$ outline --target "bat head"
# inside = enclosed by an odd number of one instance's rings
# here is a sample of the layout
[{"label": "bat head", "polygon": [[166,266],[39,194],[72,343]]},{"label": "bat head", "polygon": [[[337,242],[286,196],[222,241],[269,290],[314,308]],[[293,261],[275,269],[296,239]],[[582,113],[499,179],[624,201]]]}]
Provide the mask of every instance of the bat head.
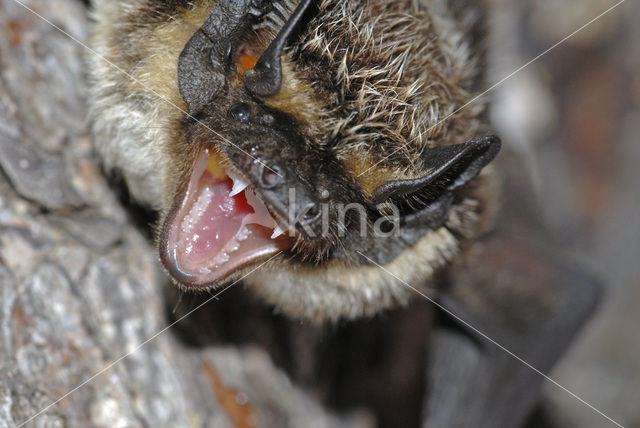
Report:
[{"label": "bat head", "polygon": [[460,109],[469,98],[472,74],[451,63],[445,44],[427,10],[405,13],[408,4],[303,0],[296,4],[290,1],[220,0],[204,23],[185,45],[178,62],[178,86],[187,110],[170,145],[169,198],[160,235],[160,256],[169,274],[184,288],[203,290],[238,279],[264,261],[276,258],[248,279],[269,300],[296,315],[319,318],[363,315],[403,300],[396,281],[379,279],[386,275],[374,265],[395,266],[402,280],[423,281],[456,254],[459,237],[447,227],[454,213],[460,228],[470,227],[463,211],[472,210],[477,200],[467,188],[499,151],[500,139],[491,136],[462,142],[479,128],[476,108]]}]

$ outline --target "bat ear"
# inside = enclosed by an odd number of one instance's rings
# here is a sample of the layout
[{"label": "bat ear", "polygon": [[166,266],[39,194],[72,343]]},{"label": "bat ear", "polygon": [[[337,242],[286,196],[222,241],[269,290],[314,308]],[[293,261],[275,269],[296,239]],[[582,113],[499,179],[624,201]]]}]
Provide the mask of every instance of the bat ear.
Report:
[{"label": "bat ear", "polygon": [[235,52],[254,20],[264,15],[269,5],[265,0],[220,0],[213,9],[209,17],[188,41],[180,55],[178,65],[178,77],[180,93],[187,104],[191,115],[197,114],[217,96],[225,87],[225,83],[231,70],[231,63]]},{"label": "bat ear", "polygon": [[178,65],[178,77],[180,93],[187,104],[191,115],[199,113],[224,87],[227,64],[226,63],[233,44],[233,35],[239,32],[242,26],[242,22],[250,5],[250,0],[233,1],[229,0],[221,0],[215,7],[208,18],[187,43],[180,55]]},{"label": "bat ear", "polygon": [[481,170],[495,158],[501,147],[501,140],[496,136],[488,136],[483,138],[461,144],[437,147],[426,149],[421,156],[423,164],[424,174],[417,179],[392,181],[382,185],[375,190],[373,196],[376,204],[392,201],[405,201],[409,199],[414,199],[427,209],[432,209],[432,205],[440,203],[479,174]]},{"label": "bat ear", "polygon": [[244,78],[245,86],[250,93],[256,96],[264,97],[273,96],[279,92],[282,82],[282,76],[281,57],[286,43],[288,39],[299,26],[305,21],[305,17],[315,0],[302,0],[288,20],[272,42],[261,56],[254,68],[246,72]]},{"label": "bat ear", "polygon": [[[179,87],[181,95],[188,106],[190,115],[196,115],[215,98],[225,87],[225,83],[231,70],[231,62],[234,53],[256,19],[264,18],[268,11],[276,7],[273,2],[265,0],[219,0],[208,18],[187,43],[180,56],[178,66]],[[282,81],[281,57],[287,40],[306,19],[307,13],[316,0],[302,0],[276,37],[262,55],[254,68],[246,72],[243,79],[247,90],[251,95],[264,97],[274,95],[279,91]]]}]

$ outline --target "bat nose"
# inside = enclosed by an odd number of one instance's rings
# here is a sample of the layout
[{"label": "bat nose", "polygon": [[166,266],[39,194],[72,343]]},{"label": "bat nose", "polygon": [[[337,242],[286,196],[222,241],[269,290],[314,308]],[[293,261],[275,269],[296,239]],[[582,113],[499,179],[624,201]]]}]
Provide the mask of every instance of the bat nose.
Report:
[{"label": "bat nose", "polygon": [[262,188],[270,190],[275,188],[285,181],[284,170],[275,164],[270,165],[262,164],[260,168],[258,173],[259,175],[258,180]]},{"label": "bat nose", "polygon": [[299,231],[310,238],[314,238],[322,234],[323,228],[323,209],[321,205],[315,202],[310,202],[304,203],[300,204],[296,204],[295,218],[290,218],[289,221]]},{"label": "bat nose", "polygon": [[263,195],[280,214],[288,219],[289,225],[298,229],[301,225],[303,230],[309,228],[315,232],[319,229],[323,213],[323,206],[314,200],[311,191],[301,184],[292,171],[288,171],[274,163],[263,163],[256,171],[258,185]]},{"label": "bat nose", "polygon": [[318,204],[313,202],[308,204],[300,215],[300,220],[311,226],[315,224],[321,219],[322,215],[322,207]]}]

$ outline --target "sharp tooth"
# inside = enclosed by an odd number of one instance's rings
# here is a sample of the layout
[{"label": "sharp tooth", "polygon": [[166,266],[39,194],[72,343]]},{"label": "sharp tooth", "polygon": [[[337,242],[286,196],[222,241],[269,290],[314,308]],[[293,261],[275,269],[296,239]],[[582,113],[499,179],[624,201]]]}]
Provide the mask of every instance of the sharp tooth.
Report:
[{"label": "sharp tooth", "polygon": [[240,179],[238,178],[232,177],[234,183],[231,191],[230,196],[234,196],[240,193],[245,190],[248,186],[248,183],[246,183]]},{"label": "sharp tooth", "polygon": [[215,260],[216,264],[216,268],[218,268],[219,265],[217,264],[221,263],[225,263],[229,261],[230,259],[230,257],[226,250],[219,254],[218,255]]},{"label": "sharp tooth", "polygon": [[250,233],[250,230],[245,226],[244,225],[237,236],[237,240],[239,241],[243,241],[245,240],[249,237]]},{"label": "sharp tooth", "polygon": [[274,230],[272,235],[271,238],[271,239],[275,239],[280,236],[284,234],[285,232],[278,224]]}]

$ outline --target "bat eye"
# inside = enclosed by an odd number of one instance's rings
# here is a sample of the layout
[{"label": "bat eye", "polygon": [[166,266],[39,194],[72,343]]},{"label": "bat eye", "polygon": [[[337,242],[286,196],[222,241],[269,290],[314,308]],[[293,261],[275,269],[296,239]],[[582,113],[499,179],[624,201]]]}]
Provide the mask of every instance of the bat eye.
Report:
[{"label": "bat eye", "polygon": [[251,117],[251,106],[246,103],[236,103],[229,109],[228,114],[231,119],[242,122],[248,122]]},{"label": "bat eye", "polygon": [[268,166],[262,164],[260,174],[260,186],[266,189],[271,189],[281,183],[283,179],[283,174],[281,169],[276,165],[272,165]]}]

